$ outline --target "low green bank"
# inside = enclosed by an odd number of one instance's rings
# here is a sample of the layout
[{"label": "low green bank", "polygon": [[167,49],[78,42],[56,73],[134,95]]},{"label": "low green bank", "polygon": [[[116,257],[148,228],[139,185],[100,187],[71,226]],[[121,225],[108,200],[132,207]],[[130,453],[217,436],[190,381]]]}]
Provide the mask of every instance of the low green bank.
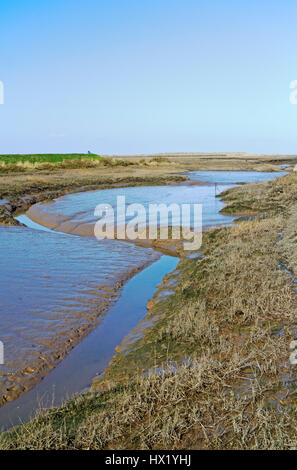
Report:
[{"label": "low green bank", "polygon": [[32,164],[41,163],[55,163],[62,162],[68,160],[79,160],[86,159],[99,160],[102,158],[98,155],[94,154],[81,154],[75,153],[73,154],[30,154],[8,155],[0,155],[0,164],[8,165],[11,164],[22,164],[27,162]]}]

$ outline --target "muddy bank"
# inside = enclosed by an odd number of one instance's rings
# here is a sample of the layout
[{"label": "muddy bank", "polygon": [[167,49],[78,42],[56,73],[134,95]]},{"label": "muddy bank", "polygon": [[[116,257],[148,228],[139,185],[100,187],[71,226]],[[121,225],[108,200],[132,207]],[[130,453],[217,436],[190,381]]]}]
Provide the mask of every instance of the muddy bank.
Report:
[{"label": "muddy bank", "polygon": [[[89,236],[94,237],[95,222],[90,221],[85,223],[78,223],[63,215],[51,214],[43,210],[43,205],[35,204],[25,214],[33,221],[52,230],[78,236]],[[149,231],[146,227],[146,239],[128,239],[127,237],[124,239],[120,238],[120,240],[146,248],[152,248],[165,254],[168,254],[172,256],[181,256],[183,253],[183,240],[172,240],[169,233],[169,238],[165,240],[157,239],[149,239]],[[117,228],[115,228],[115,234],[113,239],[117,240]]]}]

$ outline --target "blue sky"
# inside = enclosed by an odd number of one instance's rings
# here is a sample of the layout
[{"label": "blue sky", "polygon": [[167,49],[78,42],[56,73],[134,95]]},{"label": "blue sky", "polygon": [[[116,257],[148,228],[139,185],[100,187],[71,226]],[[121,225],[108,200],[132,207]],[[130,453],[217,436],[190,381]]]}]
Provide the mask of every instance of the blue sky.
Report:
[{"label": "blue sky", "polygon": [[236,0],[181,1],[171,0],[98,0],[0,1],[0,79],[4,85],[4,104],[0,106],[0,153],[85,152],[89,150],[97,153],[110,154],[186,151],[242,151],[264,153],[297,153],[297,105],[289,104],[290,82],[297,79],[297,31],[296,27],[297,5],[296,0]]}]

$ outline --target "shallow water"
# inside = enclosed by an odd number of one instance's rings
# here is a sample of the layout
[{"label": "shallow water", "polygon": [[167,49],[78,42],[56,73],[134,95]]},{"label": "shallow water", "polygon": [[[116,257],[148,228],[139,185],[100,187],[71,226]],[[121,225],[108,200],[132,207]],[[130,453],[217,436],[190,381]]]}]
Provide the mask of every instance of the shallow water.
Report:
[{"label": "shallow water", "polygon": [[242,183],[261,182],[271,180],[283,176],[288,173],[286,171],[272,172],[243,171],[195,171],[193,172],[189,172],[188,174],[191,179],[197,180],[210,183],[215,183],[225,185],[231,184]]},{"label": "shallow water", "polygon": [[41,374],[58,360],[58,356],[71,347],[71,342],[77,342],[77,336],[94,327],[97,323],[98,318],[107,309],[111,298],[115,298],[116,283],[126,277],[129,272],[157,259],[158,255],[151,250],[114,240],[98,241],[89,237],[84,238],[16,226],[0,226],[1,265],[0,274],[0,339],[4,344],[5,364],[0,366],[0,392],[5,394],[7,388],[29,386],[31,382],[37,380],[37,374]]},{"label": "shallow water", "polygon": [[[123,225],[131,220],[132,216],[124,218],[118,215],[117,208],[117,196],[125,196],[126,208],[129,204],[138,203],[144,206],[147,216],[141,219],[141,223],[146,224],[148,221],[148,212],[149,204],[171,203],[180,204],[202,204],[203,208],[203,227],[231,223],[234,217],[223,215],[218,212],[225,206],[223,202],[214,197],[216,193],[213,185],[180,185],[173,186],[114,188],[115,189],[94,191],[69,195],[59,198],[50,204],[37,204],[28,211],[28,216],[37,222],[46,226],[56,231],[69,233],[79,235],[93,235],[94,231],[94,225],[98,218],[94,214],[94,209],[98,204],[111,205],[114,209],[114,218],[118,225]],[[179,218],[173,218],[169,214],[169,224],[176,225],[180,224]],[[226,185],[225,189],[233,186],[231,185]]]}]

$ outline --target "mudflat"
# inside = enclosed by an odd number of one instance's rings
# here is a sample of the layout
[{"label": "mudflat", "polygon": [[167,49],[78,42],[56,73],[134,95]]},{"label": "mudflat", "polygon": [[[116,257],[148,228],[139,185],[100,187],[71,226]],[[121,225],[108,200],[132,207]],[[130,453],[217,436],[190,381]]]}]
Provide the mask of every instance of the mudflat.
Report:
[{"label": "mudflat", "polygon": [[294,173],[272,181],[240,186],[227,191],[223,197],[231,204],[224,210],[235,212],[242,207],[263,216],[228,227],[206,231],[200,256],[182,259],[175,271],[165,278],[162,286],[150,304],[148,321],[140,338],[121,347],[102,378],[94,380],[92,393],[72,399],[63,405],[1,436],[0,443],[2,449],[148,449],[296,449],[296,369],[289,359],[292,354],[292,342],[296,343],[296,227],[297,175]]},{"label": "mudflat", "polygon": [[[201,318],[193,330],[193,324],[195,317],[192,303],[199,303],[202,298],[199,285],[206,285],[206,292],[208,284],[213,286],[214,280],[211,276],[206,279],[207,263],[211,266],[216,263],[217,257],[221,258],[226,245],[230,247],[231,258],[225,261],[229,265],[222,268],[222,283],[224,276],[224,272],[231,272],[230,287],[241,281],[235,277],[238,266],[245,273],[244,264],[240,264],[235,252],[231,252],[238,242],[238,250],[245,256],[253,247],[249,245],[245,252],[245,243],[258,243],[258,239],[262,237],[268,248],[264,250],[264,245],[258,253],[255,247],[255,255],[265,258],[265,266],[277,239],[276,235],[284,227],[286,211],[290,208],[293,212],[294,190],[296,177],[294,173],[275,182],[261,183],[254,185],[247,185],[227,191],[224,195],[225,200],[230,203],[224,210],[228,214],[245,213],[265,213],[277,219],[246,222],[237,227],[228,229],[216,229],[206,234],[206,242],[203,249],[207,261],[202,262],[198,259],[184,259],[180,265],[179,270],[182,276],[178,282],[182,290],[176,289],[175,282],[176,272],[170,281],[170,285],[164,284],[167,290],[173,289],[176,295],[160,297],[161,303],[154,301],[150,306],[150,312],[156,316],[156,328],[151,329],[136,346],[140,349],[134,355],[128,354],[116,356],[111,366],[107,371],[103,381],[96,385],[99,389],[107,387],[108,390],[118,383],[134,377],[136,369],[145,371],[156,365],[160,367],[167,367],[167,363],[173,361],[176,368],[180,360],[183,366],[184,356],[192,361],[203,352],[194,347],[196,339],[200,345],[204,334],[207,340],[205,344],[212,348],[220,341],[217,334],[222,325],[215,322],[208,327],[207,313]],[[2,222],[9,224],[18,225],[13,216],[19,212],[34,206],[35,202],[50,200],[61,195],[74,192],[123,186],[129,186],[163,184],[177,184],[184,183],[187,177],[183,172],[204,169],[200,166],[206,164],[203,157],[189,163],[194,157],[176,157],[170,157],[178,160],[178,162],[171,162],[168,156],[165,161],[154,160],[153,164],[138,163],[134,165],[125,166],[117,165],[110,167],[97,166],[85,169],[74,168],[64,169],[60,168],[48,170],[40,169],[29,169],[21,173],[6,174],[1,176],[1,193],[3,216]],[[66,299],[71,301],[67,311],[63,307],[60,311],[62,316],[67,317],[65,330],[61,329],[61,335],[53,333],[58,323],[52,322],[53,330],[49,328],[48,318],[43,318],[47,335],[36,342],[36,335],[27,335],[20,326],[19,331],[20,345],[26,336],[27,350],[31,352],[30,342],[35,344],[34,358],[32,370],[23,371],[19,375],[20,365],[25,361],[19,356],[19,363],[10,364],[11,368],[4,377],[3,384],[3,402],[13,399],[30,388],[60,360],[95,324],[101,313],[99,308],[94,309],[94,300],[90,301],[91,311],[85,316],[86,322],[80,325],[83,311],[76,297],[76,305],[73,309],[73,299]],[[285,156],[270,160],[260,157],[234,159],[236,163],[230,163],[233,159],[223,162],[217,155],[208,161],[208,169],[217,169],[216,164],[224,165],[218,169],[241,170],[256,169],[260,171],[268,170],[279,171],[284,161],[292,166],[296,158]],[[145,249],[139,255],[135,255],[135,259],[131,259],[131,266],[127,268],[126,259],[121,272],[122,279],[110,279],[110,283],[98,283],[105,292],[104,296],[106,300],[104,308],[108,309],[109,302],[116,293],[116,286],[119,281],[119,287],[125,278],[143,266],[144,255]],[[138,379],[136,388],[139,387],[140,398],[145,410],[147,396],[141,387],[152,387],[157,390],[162,384],[162,379],[158,375],[153,379]],[[216,300],[211,297],[215,304],[210,304],[210,297],[205,299],[205,306],[209,306],[211,316],[216,315],[217,301],[223,308],[224,304],[219,288],[216,292]],[[252,307],[249,303],[247,314],[241,305],[231,317],[242,319],[242,315],[247,315],[253,326],[257,316],[252,311]],[[4,227],[0,229],[5,238],[13,236],[23,237],[21,233],[22,227]],[[10,295],[15,305],[17,286],[13,286],[13,279],[9,278],[7,284],[7,295]],[[154,365],[144,360],[147,354],[151,355],[150,347],[160,348]],[[162,442],[163,446],[174,446],[174,434],[168,433]],[[286,290],[290,289],[290,282],[281,275],[279,280],[281,288]],[[139,440],[137,446],[154,445],[152,435],[148,433],[146,442]],[[294,301],[289,294],[284,300],[289,309],[294,308]],[[63,337],[69,339],[69,349],[65,348],[65,340],[60,348],[58,339]],[[11,265],[13,269],[13,259],[20,260],[22,253],[11,253]],[[105,445],[115,445],[112,440],[116,437],[111,433],[109,441],[102,438]],[[169,332],[172,337],[173,347],[166,348],[166,343]],[[37,344],[44,346],[51,353],[47,356],[39,350]],[[179,436],[178,442],[183,442],[186,446],[194,444],[188,435],[187,440],[182,441]],[[127,407],[135,397],[126,391]],[[222,362],[222,367],[217,369],[217,377],[211,380],[217,381],[224,369]],[[187,376],[188,372],[181,369],[180,373],[185,375],[185,385],[192,378]],[[235,358],[231,354],[228,367],[232,370]],[[222,354],[227,357],[231,350],[222,348]],[[42,331],[42,324],[35,323],[36,331]],[[165,416],[171,405],[170,400],[164,409]],[[252,293],[255,288],[252,283],[248,295],[253,297]],[[273,318],[277,324],[277,310],[273,313]],[[243,325],[248,325],[247,334],[250,336],[249,323],[244,321]],[[126,439],[139,439],[138,435],[132,435]],[[285,343],[282,343],[282,358],[285,353]],[[223,325],[227,332],[229,317]],[[4,441],[3,447],[10,446],[9,441]],[[256,335],[252,337],[254,342],[258,337],[258,329]],[[246,264],[252,273],[252,264]],[[159,313],[167,311],[166,318]],[[266,315],[262,323],[267,326]],[[181,379],[180,374],[175,374],[176,379]],[[252,282],[249,277],[245,276],[247,282]],[[180,390],[183,391],[183,376]],[[253,239],[249,239],[249,235],[257,236]],[[115,395],[115,406],[119,397]],[[201,265],[203,267],[201,279],[200,271]],[[287,241],[289,244],[290,239],[288,231]],[[168,383],[165,375],[164,386]],[[178,410],[177,412],[184,413],[184,409]],[[209,370],[206,366],[205,372],[207,375]],[[259,270],[261,263],[254,269]],[[147,262],[153,259],[153,253]],[[228,335],[233,335],[233,331],[229,331]],[[260,342],[257,347],[264,340],[259,337]],[[86,270],[86,277],[91,274]],[[57,317],[50,319],[57,322]],[[263,280],[264,272],[260,271]],[[59,293],[59,282],[56,287]],[[19,299],[21,306],[24,300]],[[226,304],[227,311],[231,306]],[[276,251],[275,260],[279,256]],[[53,357],[56,359],[51,361],[49,357]],[[263,301],[262,309],[267,300]],[[94,284],[89,290],[94,290]],[[217,393],[223,393],[218,388]],[[244,298],[243,294],[237,298]],[[211,445],[216,446],[214,440]],[[118,370],[122,371],[119,377]],[[189,432],[193,429],[192,423]],[[28,322],[33,320],[28,317]],[[254,368],[254,363],[249,367]],[[278,183],[282,180],[286,183]],[[7,241],[7,253],[9,241]],[[235,271],[233,275],[232,265]],[[173,324],[169,324],[172,318]],[[291,331],[288,337],[292,337]],[[205,420],[203,426],[207,426]],[[157,337],[153,336],[156,331]],[[285,341],[289,340],[286,335]],[[74,447],[78,444],[73,442]],[[136,253],[133,248],[131,252]],[[270,298],[270,305],[273,305]],[[145,419],[142,424],[145,426]],[[276,291],[272,290],[272,295]],[[233,374],[229,376],[233,379]],[[56,355],[52,354],[54,350]],[[293,213],[290,220],[292,221]],[[253,281],[258,278],[254,277]],[[77,312],[72,315],[73,311]],[[39,446],[43,445],[39,442]]]}]

